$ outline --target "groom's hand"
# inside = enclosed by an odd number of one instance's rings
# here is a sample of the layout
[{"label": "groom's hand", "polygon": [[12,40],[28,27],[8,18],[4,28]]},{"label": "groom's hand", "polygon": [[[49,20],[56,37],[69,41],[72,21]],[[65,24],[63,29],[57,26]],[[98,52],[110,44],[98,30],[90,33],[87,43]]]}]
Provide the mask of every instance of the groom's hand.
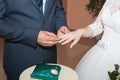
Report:
[{"label": "groom's hand", "polygon": [[54,33],[46,31],[40,31],[38,35],[38,37],[37,41],[39,45],[46,46],[52,46],[56,44],[57,44],[59,39],[58,39],[57,35],[54,34]]},{"label": "groom's hand", "polygon": [[57,34],[58,38],[65,34],[70,32],[71,31],[67,28],[69,27],[63,26],[58,30]]}]

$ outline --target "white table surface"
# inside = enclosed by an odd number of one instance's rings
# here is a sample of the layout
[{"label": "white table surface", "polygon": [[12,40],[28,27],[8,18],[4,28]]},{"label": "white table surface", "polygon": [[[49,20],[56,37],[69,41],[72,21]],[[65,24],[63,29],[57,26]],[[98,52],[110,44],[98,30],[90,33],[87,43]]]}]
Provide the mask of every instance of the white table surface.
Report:
[{"label": "white table surface", "polygon": [[[59,79],[57,80],[78,80],[78,76],[76,72],[72,69],[66,66],[58,64],[54,64],[54,65],[58,65],[62,68],[61,69],[59,76]],[[43,80],[41,79],[34,79],[30,77],[30,75],[33,71],[36,66],[37,65],[30,67],[23,71],[20,76],[19,80]]]}]

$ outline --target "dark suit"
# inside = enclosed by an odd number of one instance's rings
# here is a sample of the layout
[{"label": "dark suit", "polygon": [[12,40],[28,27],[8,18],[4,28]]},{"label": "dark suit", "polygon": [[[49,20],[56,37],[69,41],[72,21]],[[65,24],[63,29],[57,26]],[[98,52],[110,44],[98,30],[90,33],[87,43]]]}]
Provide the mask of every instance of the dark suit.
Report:
[{"label": "dark suit", "polygon": [[39,8],[36,3],[35,0],[0,0],[0,37],[1,37],[5,39],[4,54],[4,68],[8,73],[19,74],[25,69],[33,65],[43,63],[47,63],[51,62],[52,63],[56,62],[56,48],[55,46],[51,47],[44,47],[37,44],[37,39],[39,31],[42,30],[53,32],[55,33],[61,26],[66,25],[66,22],[61,0],[47,0],[46,5],[45,12],[44,16],[40,13]]}]

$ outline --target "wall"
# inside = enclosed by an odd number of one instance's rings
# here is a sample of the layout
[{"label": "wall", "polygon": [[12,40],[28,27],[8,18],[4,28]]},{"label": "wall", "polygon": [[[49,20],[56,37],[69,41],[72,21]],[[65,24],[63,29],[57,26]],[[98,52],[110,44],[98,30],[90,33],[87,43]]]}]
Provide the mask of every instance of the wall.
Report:
[{"label": "wall", "polygon": [[68,3],[66,4],[68,5],[67,8],[67,13],[68,11],[67,16],[68,23],[70,27],[70,28],[74,29],[84,27],[89,24],[93,21],[92,17],[88,12],[88,11],[84,9],[87,7],[85,7],[89,0],[83,0],[85,1],[81,0],[67,0]]},{"label": "wall", "polygon": [[[89,24],[93,22],[94,18],[93,20],[92,17],[89,13],[89,12],[85,10],[85,5],[89,3],[87,2],[90,0],[63,0],[63,2],[65,9],[67,20],[67,22],[69,26],[69,28],[73,30],[84,27]],[[85,39],[82,38],[76,46],[71,49],[69,48],[69,44],[64,46],[61,46],[59,43],[58,48],[58,63],[68,66],[72,68],[76,68],[75,67],[83,56],[97,41],[95,38],[91,39],[87,39],[83,38]]]},{"label": "wall", "polygon": [[0,38],[0,80],[7,80],[4,78],[6,78],[4,74],[3,67],[3,63],[2,65],[3,61],[3,48],[4,44],[3,43],[3,39]]}]

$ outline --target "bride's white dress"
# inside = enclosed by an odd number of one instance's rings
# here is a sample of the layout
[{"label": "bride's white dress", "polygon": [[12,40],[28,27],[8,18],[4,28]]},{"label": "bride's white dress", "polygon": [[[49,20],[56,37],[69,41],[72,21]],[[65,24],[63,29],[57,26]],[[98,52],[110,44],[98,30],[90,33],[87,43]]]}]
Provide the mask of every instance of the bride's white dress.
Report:
[{"label": "bride's white dress", "polygon": [[101,40],[99,40],[97,44],[88,51],[76,67],[76,69],[75,69],[78,74],[79,78],[79,80],[110,80],[108,75],[108,71],[113,71],[114,69],[114,64],[119,64],[120,66],[120,0],[106,0],[106,1],[100,13],[97,18],[93,23],[88,26],[93,29],[94,33],[94,37],[95,36],[103,32],[103,36],[102,36]]}]

